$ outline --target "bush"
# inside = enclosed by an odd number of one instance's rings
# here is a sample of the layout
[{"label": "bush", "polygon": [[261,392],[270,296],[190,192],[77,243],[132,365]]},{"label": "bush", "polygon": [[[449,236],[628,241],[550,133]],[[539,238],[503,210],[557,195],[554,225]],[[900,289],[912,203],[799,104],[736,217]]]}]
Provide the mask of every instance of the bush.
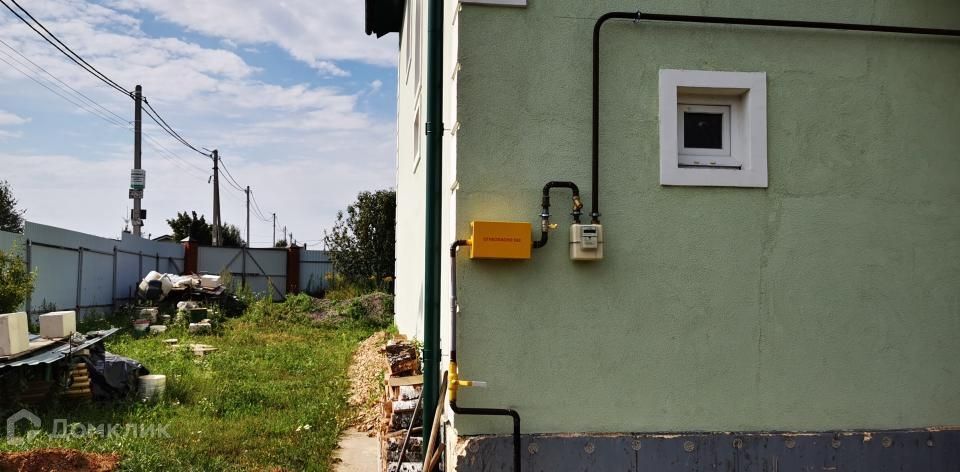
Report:
[{"label": "bush", "polygon": [[25,262],[19,253],[17,245],[9,251],[0,251],[0,313],[9,313],[18,310],[33,290],[34,274],[30,273]]}]

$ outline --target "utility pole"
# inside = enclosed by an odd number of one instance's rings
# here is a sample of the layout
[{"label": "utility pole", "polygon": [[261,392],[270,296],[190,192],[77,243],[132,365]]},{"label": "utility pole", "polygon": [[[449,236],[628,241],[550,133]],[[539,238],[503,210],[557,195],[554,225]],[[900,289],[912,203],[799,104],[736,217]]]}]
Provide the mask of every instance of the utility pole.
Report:
[{"label": "utility pole", "polygon": [[286,243],[288,248],[290,245],[290,241],[288,237],[287,236],[287,228],[285,224],[283,227],[283,238]]},{"label": "utility pole", "polygon": [[272,214],[273,218],[273,246],[276,247],[276,214],[274,213]]},{"label": "utility pole", "polygon": [[[134,169],[136,174],[141,168],[141,162],[142,152],[141,142],[142,120],[142,89],[141,85],[136,85],[134,95],[135,106],[134,129]],[[138,190],[133,188],[133,179],[131,179],[131,189],[135,192],[139,191],[141,193],[134,196],[134,207],[132,216],[133,234],[139,238],[141,235],[141,230],[143,223],[141,216],[141,211],[142,189]]]},{"label": "utility pole", "polygon": [[213,246],[220,247],[222,243],[221,240],[221,233],[219,187],[219,159],[218,150],[212,150],[213,168],[213,239]]},{"label": "utility pole", "polygon": [[242,283],[245,288],[246,286],[246,274],[247,272],[246,267],[247,249],[250,243],[250,188],[248,185],[245,192],[246,194],[246,239],[243,245],[242,250],[243,257],[242,262]]}]

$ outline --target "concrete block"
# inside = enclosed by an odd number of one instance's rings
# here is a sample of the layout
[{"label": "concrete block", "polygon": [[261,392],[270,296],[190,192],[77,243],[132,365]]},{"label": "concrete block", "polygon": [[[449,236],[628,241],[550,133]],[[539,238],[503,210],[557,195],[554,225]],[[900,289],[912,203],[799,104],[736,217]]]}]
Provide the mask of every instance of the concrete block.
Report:
[{"label": "concrete block", "polygon": [[156,308],[146,308],[140,310],[140,319],[148,319],[154,323],[158,321],[159,314],[159,310]]},{"label": "concrete block", "polygon": [[27,313],[23,312],[18,313],[0,314],[0,356],[9,356],[17,354],[27,350],[29,346],[29,337]]},{"label": "concrete block", "polygon": [[209,323],[204,323],[190,323],[188,327],[188,332],[192,334],[206,334],[212,332],[212,325]]},{"label": "concrete block", "polygon": [[72,335],[76,330],[76,315],[75,311],[61,311],[45,314],[39,316],[40,328],[40,336],[46,338],[61,338]]}]

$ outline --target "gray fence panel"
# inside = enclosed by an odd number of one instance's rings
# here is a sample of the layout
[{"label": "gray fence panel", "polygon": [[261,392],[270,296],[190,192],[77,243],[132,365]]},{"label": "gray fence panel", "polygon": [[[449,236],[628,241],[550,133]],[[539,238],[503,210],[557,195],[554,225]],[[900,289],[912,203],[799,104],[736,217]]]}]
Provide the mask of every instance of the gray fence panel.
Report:
[{"label": "gray fence panel", "polygon": [[86,308],[108,309],[114,304],[114,298],[112,293],[113,279],[113,252],[107,253],[84,251],[82,258],[83,265],[82,269],[80,306]]},{"label": "gray fence panel", "polygon": [[79,263],[79,250],[73,250],[42,246],[40,242],[31,241],[31,270],[36,271],[36,276],[33,293],[30,300],[31,304],[30,310],[38,309],[43,305],[54,305],[59,309],[71,309],[76,307]]},{"label": "gray fence panel", "polygon": [[333,265],[330,259],[328,251],[310,250],[300,249],[300,289],[308,293],[314,293],[320,290],[326,290],[330,288],[330,282],[329,277],[332,277],[333,271]]},{"label": "gray fence panel", "polygon": [[24,242],[23,236],[19,234],[0,231],[0,251],[7,252],[13,248],[15,244],[20,247],[22,255]]},{"label": "gray fence panel", "polygon": [[[254,293],[263,295],[272,290],[275,300],[282,300],[286,294],[286,249],[248,249],[246,260],[246,276],[247,284]],[[198,271],[202,274],[222,275],[226,273],[231,274],[234,283],[239,285],[242,280],[244,272],[244,257],[240,248],[200,247],[198,251]]]}]

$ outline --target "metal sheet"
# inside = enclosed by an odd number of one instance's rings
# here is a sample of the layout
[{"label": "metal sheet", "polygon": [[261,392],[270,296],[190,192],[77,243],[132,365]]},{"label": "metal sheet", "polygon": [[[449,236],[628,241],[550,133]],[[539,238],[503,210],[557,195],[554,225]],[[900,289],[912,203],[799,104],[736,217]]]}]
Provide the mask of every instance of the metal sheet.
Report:
[{"label": "metal sheet", "polygon": [[[59,361],[67,357],[72,353],[89,347],[106,339],[118,332],[120,328],[113,328],[108,330],[97,332],[96,336],[92,337],[77,345],[63,344],[49,349],[45,349],[20,359],[5,363],[0,363],[0,370],[24,366],[32,366],[44,364],[51,364]],[[31,335],[31,341],[40,337],[35,335]]]}]

